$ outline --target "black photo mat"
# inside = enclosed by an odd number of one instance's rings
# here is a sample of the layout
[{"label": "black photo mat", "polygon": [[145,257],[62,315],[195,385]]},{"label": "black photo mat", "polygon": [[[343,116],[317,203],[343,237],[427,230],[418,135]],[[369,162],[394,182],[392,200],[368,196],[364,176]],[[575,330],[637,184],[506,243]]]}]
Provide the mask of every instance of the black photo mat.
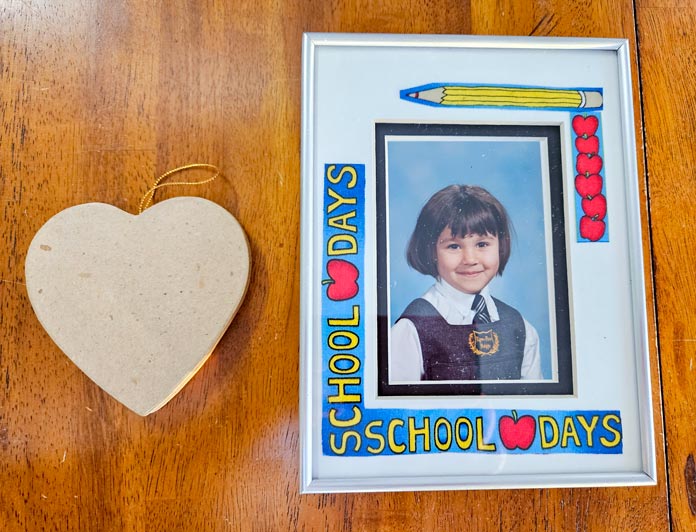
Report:
[{"label": "black photo mat", "polygon": [[[375,170],[376,182],[377,308],[378,395],[386,397],[395,396],[439,396],[480,395],[515,396],[554,395],[565,396],[574,394],[573,359],[571,343],[564,206],[563,174],[561,148],[561,129],[559,125],[506,125],[407,123],[376,123],[375,128],[376,166]],[[557,381],[549,380],[544,382],[523,380],[487,382],[432,382],[389,384],[389,336],[390,332],[388,270],[389,266],[388,237],[387,157],[387,140],[388,136],[403,137],[490,137],[493,142],[497,138],[521,137],[545,139],[548,152],[548,182],[551,222],[551,242],[553,270]],[[399,227],[398,231],[409,231],[413,228]]]}]

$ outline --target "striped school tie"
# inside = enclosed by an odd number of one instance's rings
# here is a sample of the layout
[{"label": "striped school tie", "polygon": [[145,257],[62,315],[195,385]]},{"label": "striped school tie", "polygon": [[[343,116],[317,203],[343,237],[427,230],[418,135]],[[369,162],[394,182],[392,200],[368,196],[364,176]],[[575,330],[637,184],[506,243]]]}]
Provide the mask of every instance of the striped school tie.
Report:
[{"label": "striped school tie", "polygon": [[472,305],[472,309],[475,313],[473,320],[473,324],[479,324],[490,323],[490,317],[486,305],[484,298],[479,294],[477,294]]}]

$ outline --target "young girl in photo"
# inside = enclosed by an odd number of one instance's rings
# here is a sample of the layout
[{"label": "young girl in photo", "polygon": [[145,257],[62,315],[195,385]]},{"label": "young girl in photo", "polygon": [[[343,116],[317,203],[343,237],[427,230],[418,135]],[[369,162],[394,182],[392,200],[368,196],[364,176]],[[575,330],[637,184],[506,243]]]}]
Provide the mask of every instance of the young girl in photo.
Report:
[{"label": "young girl in photo", "polygon": [[523,318],[520,312],[491,295],[488,283],[497,275],[502,275],[509,258],[511,248],[510,223],[505,209],[495,197],[479,186],[453,185],[440,190],[431,197],[421,211],[409,243],[407,254],[408,265],[423,274],[432,276],[436,282],[419,298],[411,302],[392,328],[389,366],[390,382],[543,379],[540,367],[539,338],[535,328]]}]

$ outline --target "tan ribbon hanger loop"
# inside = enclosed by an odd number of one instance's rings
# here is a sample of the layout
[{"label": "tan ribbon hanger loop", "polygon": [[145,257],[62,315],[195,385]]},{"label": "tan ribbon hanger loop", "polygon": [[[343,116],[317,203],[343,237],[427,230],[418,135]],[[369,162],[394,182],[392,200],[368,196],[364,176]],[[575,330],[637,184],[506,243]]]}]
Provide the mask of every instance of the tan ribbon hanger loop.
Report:
[{"label": "tan ribbon hanger loop", "polygon": [[[218,167],[212,164],[196,163],[185,165],[168,171],[162,175],[156,180],[151,188],[145,193],[140,202],[138,214],[140,214],[152,204],[155,191],[160,188],[171,186],[186,185],[202,185],[210,182],[214,180],[220,175],[220,171]],[[215,172],[213,176],[205,180],[193,182],[176,182],[162,183],[163,180],[176,173],[185,171],[191,169],[204,169]]]}]

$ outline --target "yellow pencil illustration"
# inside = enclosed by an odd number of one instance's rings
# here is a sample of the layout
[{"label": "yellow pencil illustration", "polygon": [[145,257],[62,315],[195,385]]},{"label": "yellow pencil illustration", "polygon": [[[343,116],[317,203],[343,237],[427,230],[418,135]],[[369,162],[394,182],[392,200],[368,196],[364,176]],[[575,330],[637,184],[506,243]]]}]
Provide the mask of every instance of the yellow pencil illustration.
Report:
[{"label": "yellow pencil illustration", "polygon": [[430,84],[401,91],[401,97],[406,100],[436,106],[499,107],[513,107],[564,110],[590,109],[595,110],[602,108],[603,98],[601,89],[563,89],[528,87]]}]

